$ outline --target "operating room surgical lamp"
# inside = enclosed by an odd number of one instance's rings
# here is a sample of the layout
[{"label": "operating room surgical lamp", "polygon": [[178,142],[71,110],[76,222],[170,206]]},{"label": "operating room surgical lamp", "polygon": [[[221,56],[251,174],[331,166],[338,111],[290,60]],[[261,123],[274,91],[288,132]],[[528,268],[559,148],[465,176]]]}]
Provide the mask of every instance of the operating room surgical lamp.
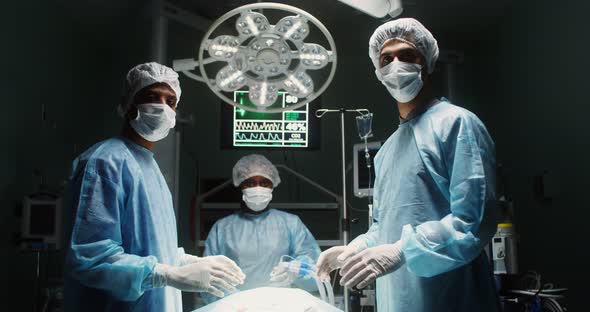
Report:
[{"label": "operating room surgical lamp", "polygon": [[[342,221],[343,237],[343,245],[347,245],[349,237],[350,225],[348,218],[347,207],[347,198],[346,175],[346,161],[345,130],[345,113],[354,113],[369,118],[373,115],[366,109],[346,109],[343,108],[339,109],[318,109],[315,114],[317,118],[321,118],[328,113],[340,113],[341,133],[341,154],[342,162],[341,166],[342,172],[342,193],[343,217]],[[345,311],[349,312],[349,304],[348,300],[349,296],[347,288],[344,288],[344,297]]]},{"label": "operating room surgical lamp", "polygon": [[[190,78],[206,83],[213,92],[226,103],[249,111],[275,113],[296,109],[312,101],[325,91],[333,79],[336,68],[336,48],[333,38],[328,30],[318,19],[306,12],[293,6],[276,3],[256,3],[242,6],[228,12],[214,22],[204,36],[199,47],[197,60],[191,59],[174,60],[173,66],[176,71],[180,71]],[[329,50],[318,44],[304,42],[310,31],[311,24],[319,29],[329,44]],[[281,89],[300,99],[296,104],[270,108],[276,101]],[[306,71],[323,69],[329,63],[331,68],[327,79],[318,87]],[[235,26],[236,35],[221,35],[214,38],[209,38],[222,24],[235,17]],[[248,88],[249,100],[255,107],[235,102],[225,94]],[[261,11],[272,10],[286,12],[294,15],[285,16],[273,26]],[[211,79],[204,65],[221,62],[226,64]],[[198,66],[201,76],[192,72]]]}]

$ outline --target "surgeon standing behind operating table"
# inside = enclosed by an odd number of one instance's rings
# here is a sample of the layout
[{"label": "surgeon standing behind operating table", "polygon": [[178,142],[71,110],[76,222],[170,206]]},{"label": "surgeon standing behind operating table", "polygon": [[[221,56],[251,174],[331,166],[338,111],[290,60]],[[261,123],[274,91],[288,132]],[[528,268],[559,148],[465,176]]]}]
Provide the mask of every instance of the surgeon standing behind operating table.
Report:
[{"label": "surgeon standing behind operating table", "polygon": [[119,107],[119,111],[126,121],[121,135],[98,143],[80,155],[74,162],[69,185],[69,204],[72,226],[66,262],[65,311],[182,311],[181,291],[206,292],[221,296],[243,282],[244,275],[234,262],[223,256],[205,257],[201,258],[184,253],[183,248],[178,248],[176,223],[171,195],[152,153],[154,143],[166,137],[175,124],[176,109],[181,93],[178,76],[172,69],[156,63],[148,63],[135,66],[126,76],[125,97]]},{"label": "surgeon standing behind operating table", "polygon": [[[246,279],[243,285],[239,286],[240,291],[259,287],[268,286],[288,287],[292,285],[310,291],[316,291],[317,287],[313,279],[304,279],[284,270],[284,268],[277,265],[281,256],[287,255],[311,264],[315,263],[320,253],[320,249],[312,234],[297,216],[289,213],[269,208],[273,190],[281,181],[276,167],[262,155],[252,154],[240,159],[233,168],[233,184],[242,191],[241,211],[217,221],[210,231],[206,241],[204,255],[224,255],[235,261],[246,274]],[[204,293],[203,299],[209,303],[217,299]]]},{"label": "surgeon standing behind operating table", "polygon": [[494,235],[496,210],[492,204],[495,198],[495,151],[494,144],[482,122],[471,112],[431,95],[431,77],[439,52],[436,40],[424,26],[414,19],[403,18],[385,23],[376,29],[369,42],[369,55],[376,69],[375,74],[396,101],[400,117],[400,125],[381,148],[375,159],[376,178],[374,192],[374,223],[366,233],[358,237],[346,246],[333,247],[323,252],[318,262],[320,279],[329,279],[329,272],[339,267],[342,286],[362,288],[376,279],[377,306],[379,312],[438,311],[498,311],[490,267],[482,249]]}]

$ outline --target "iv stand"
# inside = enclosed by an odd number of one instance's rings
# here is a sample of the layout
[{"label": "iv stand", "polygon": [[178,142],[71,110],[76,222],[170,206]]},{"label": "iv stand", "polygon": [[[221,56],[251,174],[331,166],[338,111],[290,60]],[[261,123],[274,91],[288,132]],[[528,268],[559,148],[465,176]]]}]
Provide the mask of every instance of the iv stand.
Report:
[{"label": "iv stand", "polygon": [[[341,108],[339,109],[318,109],[315,114],[317,118],[322,118],[327,113],[340,113],[341,129],[341,148],[342,168],[342,202],[343,210],[342,219],[343,245],[348,245],[350,223],[348,219],[347,210],[346,165],[345,127],[344,117],[345,113],[355,113],[363,116],[370,113],[368,109],[347,109]],[[347,288],[344,288],[344,311],[349,312],[349,292]]]},{"label": "iv stand", "polygon": [[375,187],[371,185],[372,178],[371,173],[371,167],[372,169],[373,165],[371,162],[371,156],[369,152],[367,140],[368,136],[364,136],[366,137],[363,137],[365,148],[365,153],[366,165],[368,172],[369,176],[368,191],[368,225],[369,229],[372,226],[373,222],[373,187]]}]

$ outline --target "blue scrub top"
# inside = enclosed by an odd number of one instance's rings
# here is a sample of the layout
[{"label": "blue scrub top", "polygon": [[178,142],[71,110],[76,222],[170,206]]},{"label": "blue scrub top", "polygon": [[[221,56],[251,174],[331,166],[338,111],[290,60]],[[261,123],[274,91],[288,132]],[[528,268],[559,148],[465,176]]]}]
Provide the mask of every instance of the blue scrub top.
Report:
[{"label": "blue scrub top", "polygon": [[74,162],[69,185],[69,197],[67,207],[70,211],[73,223],[66,262],[65,311],[182,311],[181,292],[171,287],[152,288],[152,273],[157,262],[176,266],[184,250],[178,248],[176,223],[170,191],[151,152],[143,147],[125,139],[118,137],[98,143],[79,156]]},{"label": "blue scrub top", "polygon": [[[307,256],[315,263],[319,257],[320,249],[312,234],[303,223],[298,216],[285,212],[273,209],[269,209],[259,214],[240,212],[233,214],[217,221],[212,228],[206,241],[204,255],[224,255],[236,262],[246,276],[245,283],[237,287],[240,291],[259,287],[270,286],[270,274],[272,270],[279,262],[281,256],[288,255],[294,258],[302,256]],[[310,291],[315,291],[317,288],[314,280],[295,280],[295,286]],[[216,297],[206,294],[202,294],[203,299],[208,303],[215,301]]]},{"label": "blue scrub top", "polygon": [[438,311],[497,311],[497,304],[490,266],[482,249],[490,241],[495,229],[494,208],[491,204],[495,198],[495,153],[494,144],[482,122],[473,113],[442,100],[410,115],[410,120],[402,123],[381,148],[375,159],[376,180],[374,193],[375,221],[369,231],[355,239],[363,240],[370,246],[394,243],[401,239],[405,263],[400,269],[377,279],[377,303],[379,312]]}]

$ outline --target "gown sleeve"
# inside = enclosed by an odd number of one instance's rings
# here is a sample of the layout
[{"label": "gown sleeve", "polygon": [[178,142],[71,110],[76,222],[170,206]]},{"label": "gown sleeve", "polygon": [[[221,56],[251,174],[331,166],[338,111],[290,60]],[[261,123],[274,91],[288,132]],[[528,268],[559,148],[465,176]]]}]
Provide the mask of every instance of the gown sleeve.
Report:
[{"label": "gown sleeve", "polygon": [[[217,231],[218,223],[215,223],[211,229],[209,233],[205,242],[205,246],[203,254],[203,257],[219,255],[221,254],[219,247]],[[208,304],[216,301],[220,298],[208,293],[203,292],[199,294],[201,298],[204,302]]]},{"label": "gown sleeve", "polygon": [[145,291],[152,288],[153,270],[158,261],[157,257],[151,256],[143,257],[126,253],[122,246],[122,238],[121,229],[124,225],[121,216],[125,206],[125,198],[123,189],[120,183],[113,182],[114,171],[106,161],[94,160],[86,165],[82,172],[72,184],[78,195],[72,202],[75,212],[75,216],[66,263],[70,276],[85,286],[104,290],[120,300],[127,301],[137,300]]},{"label": "gown sleeve", "polygon": [[366,233],[361,234],[354,239],[349,244],[364,244],[363,249],[367,247],[373,247],[377,246],[378,242],[379,228],[380,227],[379,220],[379,213],[377,207],[377,200],[374,200],[374,205],[375,209],[373,211],[373,222]]},{"label": "gown sleeve", "polygon": [[[292,230],[292,240],[291,245],[292,255],[294,258],[303,257],[309,257],[314,264],[319,257],[321,251],[315,239],[312,234],[299,217],[296,217],[295,223]],[[300,278],[294,281],[296,287],[309,291],[317,291],[317,286],[314,279],[304,279]]]},{"label": "gown sleeve", "polygon": [[[469,263],[479,256],[484,246],[492,237],[488,235],[481,235],[480,229],[488,202],[492,202],[495,196],[495,165],[494,144],[484,126],[476,117],[465,112],[461,112],[458,117],[432,121],[413,128],[415,139],[423,161],[438,187],[448,200],[450,205],[450,212],[440,220],[425,222],[416,226],[408,224],[403,227],[401,237],[403,253],[409,270],[419,276],[428,277],[438,275]],[[490,204],[487,209],[492,209]]]}]

